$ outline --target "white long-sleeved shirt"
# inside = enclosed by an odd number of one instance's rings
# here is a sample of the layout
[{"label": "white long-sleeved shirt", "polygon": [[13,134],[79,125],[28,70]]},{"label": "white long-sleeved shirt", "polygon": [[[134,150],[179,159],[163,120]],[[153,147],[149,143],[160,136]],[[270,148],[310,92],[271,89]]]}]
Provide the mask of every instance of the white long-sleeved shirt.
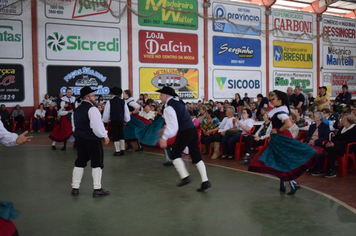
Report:
[{"label": "white long-sleeved shirt", "polygon": [[[63,96],[62,99],[61,103],[60,104],[61,107],[58,113],[58,115],[63,116],[67,115],[68,113],[69,112],[64,109],[65,110],[62,110],[64,107],[66,103],[67,102],[76,104],[74,105],[77,106],[76,102],[76,98],[72,96],[69,99],[67,96]],[[74,107],[73,108],[74,110]]]},{"label": "white long-sleeved shirt", "polygon": [[126,98],[125,102],[127,106],[130,106],[134,108],[135,110],[137,107],[141,107],[137,102],[136,103],[132,97],[131,97],[127,99]]},{"label": "white long-sleeved shirt", "polygon": [[219,128],[218,132],[220,133],[224,131],[226,131],[232,128],[233,128],[233,121],[234,117],[228,118],[229,117],[225,117],[222,121],[219,126]]},{"label": "white long-sleeved shirt", "polygon": [[139,112],[139,116],[141,116],[148,120],[154,120],[155,118],[155,114],[154,112],[150,110],[148,113],[144,110],[143,110]]},{"label": "white long-sleeved shirt", "polygon": [[34,117],[37,118],[39,118],[36,116],[40,116],[40,118],[44,118],[46,113],[46,110],[42,110],[41,112],[41,109],[37,109],[34,114]]},{"label": "white long-sleeved shirt", "polygon": [[17,145],[16,140],[18,137],[18,135],[14,133],[8,132],[4,127],[2,122],[0,120],[0,143],[1,143],[6,146],[12,146]]},{"label": "white long-sleeved shirt", "polygon": [[[105,108],[103,113],[103,117],[102,120],[105,124],[106,123],[110,121],[110,100],[115,97],[115,96],[113,97],[106,103]],[[130,115],[128,107],[125,102],[124,109],[124,120],[125,122],[129,122],[130,120]]]},{"label": "white long-sleeved shirt", "polygon": [[[88,115],[90,122],[90,127],[95,135],[99,138],[106,138],[107,136],[107,131],[106,131],[101,119],[101,115],[97,107],[93,106],[88,111]],[[72,116],[72,127],[74,133],[75,131],[75,126],[74,121],[75,111]],[[86,100],[85,100],[81,102],[87,102],[93,105],[92,103]]]},{"label": "white long-sleeved shirt", "polygon": [[165,107],[163,113],[166,125],[162,136],[162,139],[166,140],[175,136],[178,131],[179,127],[177,117],[177,115],[175,111],[172,106],[167,106],[167,103],[172,99],[178,100],[178,98],[169,97],[166,101]]},{"label": "white long-sleeved shirt", "polygon": [[264,125],[263,123],[255,134],[257,136],[260,136],[260,138],[262,139],[260,140],[263,140],[267,137],[269,137],[272,129],[272,123],[270,122],[266,131],[265,135],[261,136],[259,135],[261,134],[260,133],[262,130],[264,126]]}]

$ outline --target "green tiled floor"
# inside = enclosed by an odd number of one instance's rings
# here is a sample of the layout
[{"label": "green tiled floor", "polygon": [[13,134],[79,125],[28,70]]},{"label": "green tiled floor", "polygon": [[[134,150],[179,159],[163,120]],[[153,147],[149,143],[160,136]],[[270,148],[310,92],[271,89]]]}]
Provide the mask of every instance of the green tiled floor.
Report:
[{"label": "green tiled floor", "polygon": [[53,151],[47,146],[24,146],[13,148],[0,146],[0,200],[12,201],[21,214],[14,221],[21,236],[52,236],[131,235],[177,235],[181,236],[192,235],[272,235],[356,235],[356,214],[330,199],[307,189],[302,189],[293,197],[278,193],[278,180],[243,172],[214,166],[207,166],[208,175],[213,186],[205,193],[196,192],[201,182],[197,169],[187,161],[186,164],[193,180],[191,184],[180,188],[176,187],[179,178],[174,168],[161,166],[164,160],[163,156],[153,154],[129,152],[123,157],[112,157],[113,149],[105,149],[105,166],[103,172],[103,188],[110,190],[110,196],[99,198],[92,198],[92,187],[91,170],[88,166],[85,171],[79,197],[70,196],[71,174],[76,153],[70,146],[67,151]]}]

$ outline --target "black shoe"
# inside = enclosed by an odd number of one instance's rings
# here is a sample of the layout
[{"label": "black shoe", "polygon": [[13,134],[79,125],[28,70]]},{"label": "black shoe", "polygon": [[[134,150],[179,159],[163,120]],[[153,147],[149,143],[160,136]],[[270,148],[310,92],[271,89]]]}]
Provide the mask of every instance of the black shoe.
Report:
[{"label": "black shoe", "polygon": [[71,192],[72,197],[73,196],[77,196],[79,193],[79,189],[73,188]]},{"label": "black shoe", "polygon": [[211,187],[211,183],[208,181],[204,181],[206,182],[202,182],[201,187],[198,189],[197,190],[198,192],[202,192]]},{"label": "black shoe", "polygon": [[312,176],[322,176],[326,173],[322,170],[313,170],[311,173]]},{"label": "black shoe", "polygon": [[125,150],[128,151],[129,149],[133,149],[133,146],[130,144],[128,144]]},{"label": "black shoe", "polygon": [[238,162],[240,165],[249,165],[250,161],[251,160],[245,159],[242,160]]},{"label": "black shoe", "polygon": [[56,150],[56,146],[52,146],[51,150],[52,148],[52,150]]},{"label": "black shoe", "polygon": [[280,186],[280,187],[279,191],[283,193],[287,192],[286,191],[286,187],[284,186]]},{"label": "black shoe", "polygon": [[294,182],[294,185],[296,189],[300,189],[302,187],[296,182]]},{"label": "black shoe", "polygon": [[112,155],[115,156],[121,156],[121,152],[116,152]]},{"label": "black shoe", "polygon": [[235,160],[235,157],[230,157],[230,156],[226,159],[229,160]]},{"label": "black shoe", "polygon": [[173,162],[169,161],[165,162],[162,164],[165,166],[173,166]]},{"label": "black shoe", "polygon": [[295,194],[297,190],[297,188],[293,188],[290,190],[292,191],[286,194],[290,196]]},{"label": "black shoe", "polygon": [[331,178],[336,177],[336,172],[333,170],[328,171],[326,174],[324,174],[325,179],[326,178]]},{"label": "black shoe", "polygon": [[139,152],[144,150],[142,149],[144,148],[140,147],[136,149],[135,152]]},{"label": "black shoe", "polygon": [[65,149],[67,148],[63,146],[60,150],[63,151],[67,150]]},{"label": "black shoe", "polygon": [[182,181],[178,184],[176,185],[179,187],[185,186],[186,185],[190,183],[191,182],[189,178],[189,177],[190,176],[186,177],[180,180]]},{"label": "black shoe", "polygon": [[109,191],[107,191],[101,188],[102,189],[94,189],[93,193],[93,197],[98,197],[105,196],[109,195]]},{"label": "black shoe", "polygon": [[220,156],[222,157],[218,157],[218,159],[223,160],[225,160],[229,157],[225,156]]}]

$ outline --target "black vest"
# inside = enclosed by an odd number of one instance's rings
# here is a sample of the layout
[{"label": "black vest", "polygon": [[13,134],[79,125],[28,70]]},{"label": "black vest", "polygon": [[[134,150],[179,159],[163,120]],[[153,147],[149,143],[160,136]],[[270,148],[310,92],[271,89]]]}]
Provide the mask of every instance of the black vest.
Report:
[{"label": "black vest", "polygon": [[282,111],[280,112],[275,113],[271,119],[273,129],[274,128],[280,128],[282,127],[284,123],[277,117],[277,115],[282,114],[287,114],[287,115],[289,114],[283,111]]},{"label": "black vest", "polygon": [[86,139],[96,140],[100,139],[95,135],[90,127],[90,121],[88,116],[88,112],[90,108],[94,106],[91,103],[83,101],[80,106],[78,106],[74,114],[75,135],[77,138]]},{"label": "black vest", "polygon": [[168,101],[167,105],[172,107],[175,111],[177,116],[178,123],[179,129],[178,127],[178,132],[181,131],[191,128],[195,128],[195,126],[185,106],[183,102],[174,100],[175,99],[172,99]]},{"label": "black vest", "polygon": [[113,121],[124,120],[124,111],[125,113],[124,106],[126,105],[124,100],[116,96],[111,99],[110,100],[110,120]]}]

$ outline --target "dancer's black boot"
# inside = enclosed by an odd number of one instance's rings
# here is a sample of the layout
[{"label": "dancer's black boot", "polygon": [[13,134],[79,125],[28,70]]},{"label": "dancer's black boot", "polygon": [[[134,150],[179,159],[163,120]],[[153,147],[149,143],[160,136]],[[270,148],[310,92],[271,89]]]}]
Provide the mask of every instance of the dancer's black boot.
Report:
[{"label": "dancer's black boot", "polygon": [[287,195],[294,195],[296,193],[297,189],[293,181],[289,181],[291,188],[291,192],[287,193]]},{"label": "dancer's black boot", "polygon": [[63,146],[60,150],[63,151],[67,150],[66,149],[66,145],[67,141],[64,141]]},{"label": "dancer's black boot", "polygon": [[143,148],[138,140],[137,141],[138,148],[134,151],[138,152],[143,151]]},{"label": "dancer's black boot", "polygon": [[280,192],[285,193],[286,191],[286,189],[284,181],[280,181],[280,190],[279,188]]}]

